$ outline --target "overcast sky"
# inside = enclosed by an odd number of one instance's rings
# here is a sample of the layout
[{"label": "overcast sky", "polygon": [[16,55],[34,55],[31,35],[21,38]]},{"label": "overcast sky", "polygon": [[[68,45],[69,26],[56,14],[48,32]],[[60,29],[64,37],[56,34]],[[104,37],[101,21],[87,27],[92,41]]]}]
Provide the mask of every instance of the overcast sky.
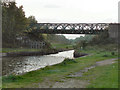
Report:
[{"label": "overcast sky", "polygon": [[[17,4],[17,6],[23,5],[25,13],[27,17],[31,15],[35,16],[38,22],[41,23],[74,23],[113,23],[118,22],[118,1],[120,1],[120,0],[16,0]],[[69,39],[71,35],[65,35],[68,36]],[[75,36],[74,37],[75,39]]]}]

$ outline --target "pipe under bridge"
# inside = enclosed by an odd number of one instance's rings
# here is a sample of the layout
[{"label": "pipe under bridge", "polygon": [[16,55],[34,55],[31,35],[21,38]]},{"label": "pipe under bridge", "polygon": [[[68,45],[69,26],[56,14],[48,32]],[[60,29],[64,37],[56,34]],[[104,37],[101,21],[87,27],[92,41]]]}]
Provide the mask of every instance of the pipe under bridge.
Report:
[{"label": "pipe under bridge", "polygon": [[109,23],[37,23],[33,25],[34,27],[32,31],[33,32],[39,33],[54,34],[98,34],[102,32],[107,31],[109,28]]}]

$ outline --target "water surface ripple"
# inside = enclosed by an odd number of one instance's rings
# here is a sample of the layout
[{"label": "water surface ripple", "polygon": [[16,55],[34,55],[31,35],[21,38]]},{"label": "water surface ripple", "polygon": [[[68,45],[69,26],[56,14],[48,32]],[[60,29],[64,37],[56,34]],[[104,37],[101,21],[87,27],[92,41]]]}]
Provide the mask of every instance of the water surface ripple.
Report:
[{"label": "water surface ripple", "polygon": [[16,75],[28,72],[42,68],[43,68],[49,65],[52,65],[60,63],[66,58],[74,58],[73,56],[74,50],[68,50],[70,51],[65,51],[57,53],[58,54],[54,54],[39,56],[32,56],[16,57],[3,57],[2,60],[2,74],[5,75],[14,74]]}]

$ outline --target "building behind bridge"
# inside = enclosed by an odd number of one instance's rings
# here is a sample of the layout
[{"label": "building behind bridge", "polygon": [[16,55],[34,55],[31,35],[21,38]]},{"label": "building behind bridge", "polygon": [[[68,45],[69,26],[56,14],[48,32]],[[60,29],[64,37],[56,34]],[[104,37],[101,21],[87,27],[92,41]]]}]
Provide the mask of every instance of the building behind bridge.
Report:
[{"label": "building behind bridge", "polygon": [[21,37],[18,38],[21,43],[21,47],[35,49],[40,49],[45,47],[46,43],[45,41],[33,40],[32,40],[25,36]]}]

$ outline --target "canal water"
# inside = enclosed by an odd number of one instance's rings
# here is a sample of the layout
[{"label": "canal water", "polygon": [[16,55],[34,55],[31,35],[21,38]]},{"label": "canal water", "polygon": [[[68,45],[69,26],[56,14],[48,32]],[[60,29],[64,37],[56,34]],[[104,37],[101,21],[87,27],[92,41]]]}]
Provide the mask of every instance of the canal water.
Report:
[{"label": "canal water", "polygon": [[39,56],[32,56],[16,57],[3,57],[2,60],[2,74],[5,75],[14,74],[16,75],[21,74],[32,71],[42,68],[46,67],[47,66],[57,64],[62,62],[62,60],[63,62],[65,58],[70,58],[70,59],[74,58],[74,54],[73,56],[74,50],[68,50],[70,51],[65,51],[57,53],[58,54],[54,54]]}]

